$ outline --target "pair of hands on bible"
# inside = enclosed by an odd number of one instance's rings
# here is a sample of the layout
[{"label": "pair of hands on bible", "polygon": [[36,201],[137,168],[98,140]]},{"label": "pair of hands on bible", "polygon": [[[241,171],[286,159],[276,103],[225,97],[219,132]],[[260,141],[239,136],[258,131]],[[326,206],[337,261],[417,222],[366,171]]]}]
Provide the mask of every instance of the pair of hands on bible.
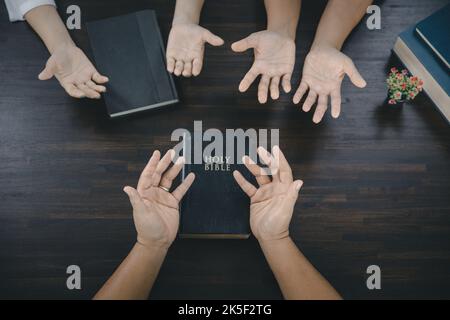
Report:
[{"label": "pair of hands on bible", "polygon": [[[136,189],[128,186],[123,189],[128,195],[133,208],[133,216],[137,233],[137,242],[148,248],[157,247],[168,248],[176,237],[179,225],[179,203],[196,178],[191,172],[178,187],[172,188],[173,182],[181,170],[184,163],[183,158],[179,158],[172,166],[171,164],[175,154],[174,150],[169,150],[162,158],[159,151],[154,152],[141,175]],[[263,162],[268,166],[273,174],[269,176],[263,174],[264,170],[257,165],[248,157],[244,157],[244,164],[255,177],[258,185],[257,187],[250,183],[237,171],[233,172],[234,178],[241,188],[250,198],[250,226],[255,237],[261,242],[268,242],[280,240],[289,237],[289,225],[298,194],[303,182],[299,180],[294,181],[291,169],[281,150],[276,145],[273,149],[272,154],[260,147],[258,153]]]},{"label": "pair of hands on bible", "polygon": [[[331,98],[331,113],[334,118],[339,117],[341,106],[341,98],[340,87],[346,73],[354,85],[361,88],[365,87],[366,83],[350,58],[334,47],[322,45],[313,47],[305,59],[301,82],[293,98],[293,103],[298,104],[309,89],[309,92],[302,108],[304,112],[309,112],[317,101],[317,105],[313,118],[314,123],[320,123],[328,107],[328,99]],[[254,33],[243,39],[232,44],[231,49],[236,52],[243,52],[252,48],[254,52],[254,63],[239,84],[239,92],[246,92],[259,75],[260,77],[258,88],[258,102],[266,103],[270,91],[270,97],[275,100],[279,98],[280,92],[280,85],[286,93],[291,92],[291,79],[295,63],[296,47],[294,39],[287,35],[280,32],[266,30]],[[167,67],[169,72],[187,77],[196,76],[200,73],[202,68],[205,43],[215,46],[220,46],[224,44],[224,40],[213,34],[208,30],[194,23],[174,24],[169,35],[167,50]]]}]

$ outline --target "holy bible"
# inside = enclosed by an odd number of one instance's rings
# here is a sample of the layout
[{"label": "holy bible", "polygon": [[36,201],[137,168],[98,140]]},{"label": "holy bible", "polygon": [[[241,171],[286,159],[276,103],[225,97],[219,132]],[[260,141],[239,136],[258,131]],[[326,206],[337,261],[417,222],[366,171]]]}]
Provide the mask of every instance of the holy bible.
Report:
[{"label": "holy bible", "polygon": [[99,72],[109,78],[109,82],[106,84],[107,90],[104,94],[105,103],[110,117],[117,117],[178,102],[177,92],[172,78],[166,69],[164,47],[156,17],[155,12],[150,9],[129,14],[87,23],[87,28],[96,66]]},{"label": "holy bible", "polygon": [[234,179],[233,174],[233,170],[239,170],[250,182],[255,183],[254,179],[243,164],[237,164],[237,159],[226,155],[214,155],[203,157],[202,162],[197,164],[191,163],[185,163],[182,173],[182,180],[191,172],[195,172],[196,177],[194,182],[181,202],[180,219],[180,228],[179,235],[183,238],[202,238],[245,239],[250,236],[249,214],[250,206],[250,199],[240,188]]}]

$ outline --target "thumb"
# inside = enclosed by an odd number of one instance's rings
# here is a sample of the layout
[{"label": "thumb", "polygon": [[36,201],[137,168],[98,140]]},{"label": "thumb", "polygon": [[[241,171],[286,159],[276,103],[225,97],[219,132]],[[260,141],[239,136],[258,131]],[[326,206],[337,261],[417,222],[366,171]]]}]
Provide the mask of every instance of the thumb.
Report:
[{"label": "thumb", "polygon": [[39,80],[48,80],[52,78],[54,76],[53,65],[51,62],[52,61],[48,61],[45,68],[44,68],[38,76]]},{"label": "thumb", "polygon": [[363,78],[350,58],[349,57],[346,63],[344,71],[348,76],[353,84],[358,87],[360,88],[364,88],[366,86],[366,82]]},{"label": "thumb", "polygon": [[303,184],[303,181],[301,180],[297,180],[290,184],[288,191],[287,192],[287,196],[295,205],[295,203],[297,200],[299,192]]},{"label": "thumb", "polygon": [[234,52],[242,52],[247,50],[250,48],[254,48],[256,45],[254,36],[252,35],[233,43],[231,47]]},{"label": "thumb", "polygon": [[210,32],[209,30],[205,29],[204,40],[211,45],[216,46],[220,46],[224,44],[224,40],[216,35]]},{"label": "thumb", "polygon": [[138,207],[142,204],[142,200],[137,190],[131,187],[127,186],[122,190],[128,195],[131,205],[132,203],[133,209],[138,209]]}]

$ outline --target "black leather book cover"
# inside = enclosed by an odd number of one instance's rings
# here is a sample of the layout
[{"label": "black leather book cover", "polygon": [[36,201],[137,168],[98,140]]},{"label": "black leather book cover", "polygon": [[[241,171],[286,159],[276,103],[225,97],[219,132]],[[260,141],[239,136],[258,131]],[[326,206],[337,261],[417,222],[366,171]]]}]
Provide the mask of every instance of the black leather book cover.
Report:
[{"label": "black leather book cover", "polygon": [[106,84],[107,90],[104,97],[109,115],[115,117],[179,102],[176,91],[171,75],[166,70],[164,47],[156,17],[155,12],[151,10],[147,10],[87,23],[87,28],[96,66],[99,72],[109,78],[109,82]]},{"label": "black leather book cover", "polygon": [[196,177],[194,182],[182,201],[180,213],[180,237],[187,238],[218,238],[245,239],[249,237],[251,232],[249,222],[250,199],[240,188],[234,179],[233,174],[233,170],[239,170],[250,182],[255,183],[254,179],[243,164],[237,164],[235,157],[232,162],[226,155],[223,157],[213,157],[213,159],[202,157],[202,164],[185,164],[182,174],[182,179],[187,176],[190,172],[194,172]]}]

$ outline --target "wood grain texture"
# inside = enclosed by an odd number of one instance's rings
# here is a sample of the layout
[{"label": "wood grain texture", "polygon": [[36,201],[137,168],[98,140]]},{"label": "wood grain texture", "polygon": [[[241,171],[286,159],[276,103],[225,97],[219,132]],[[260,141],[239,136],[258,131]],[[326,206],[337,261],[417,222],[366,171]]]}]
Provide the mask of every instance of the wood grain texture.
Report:
[{"label": "wood grain texture", "polygon": [[[363,90],[357,89],[346,79],[343,85],[343,112],[339,120],[332,120],[329,114],[321,125],[313,125],[310,116],[291,104],[292,95],[283,94],[278,101],[261,105],[257,102],[255,85],[245,95],[238,92],[238,83],[252,63],[252,53],[234,54],[229,47],[232,42],[265,27],[265,13],[262,1],[207,1],[202,16],[202,24],[224,37],[226,45],[219,48],[207,48],[204,68],[200,77],[177,80],[181,101],[179,105],[117,121],[109,121],[102,101],[77,100],[67,97],[56,81],[41,82],[36,79],[48,56],[44,47],[25,23],[8,23],[4,3],[0,6],[0,298],[90,298],[127,254],[135,238],[130,206],[122,188],[126,184],[134,185],[148,157],[155,148],[167,149],[171,146],[170,135],[175,128],[191,128],[194,120],[203,120],[204,128],[280,128],[281,144],[296,176],[306,181],[291,224],[291,235],[308,258],[346,298],[450,298],[450,214],[449,127],[427,98],[422,95],[402,109],[392,109],[381,106],[387,93],[384,81],[388,67],[395,62],[390,57],[395,38],[402,30],[446,4],[447,0],[395,0],[382,2],[382,30],[370,31],[361,23],[346,42],[344,52],[351,56],[369,85]],[[244,241],[177,240],[170,251],[150,298],[282,298],[255,239]],[[175,1],[105,1],[57,1],[62,15],[69,4],[80,4],[83,22],[147,8],[156,9],[163,36],[167,39]],[[293,82],[297,86],[303,61],[311,42],[325,1],[304,1],[298,33],[297,65]],[[65,268],[71,264],[81,265],[83,278],[81,291],[67,291]],[[369,291],[366,287],[366,268],[373,263],[382,268],[382,291]],[[88,50],[85,29],[71,33],[81,48]]]}]

